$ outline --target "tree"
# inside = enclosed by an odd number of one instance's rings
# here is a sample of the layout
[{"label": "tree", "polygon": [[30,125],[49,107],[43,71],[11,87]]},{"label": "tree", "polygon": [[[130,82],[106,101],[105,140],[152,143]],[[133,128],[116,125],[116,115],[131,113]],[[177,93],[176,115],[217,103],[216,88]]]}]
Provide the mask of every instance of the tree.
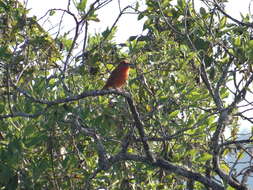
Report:
[{"label": "tree", "polygon": [[[253,74],[252,69],[253,54],[252,25],[249,15],[242,15],[241,22],[224,12],[224,1],[193,1],[178,0],[176,4],[169,0],[163,1],[147,0],[145,11],[140,11],[138,1],[135,6],[120,7],[120,12],[113,26],[100,33],[89,35],[89,26],[94,22],[99,22],[97,12],[109,4],[112,0],[80,1],[69,1],[67,9],[50,9],[42,18],[28,17],[25,6],[14,0],[1,0],[0,5],[1,24],[0,33],[0,81],[0,141],[0,189],[180,189],[249,189],[250,176],[252,172],[252,154],[249,148],[252,144],[252,134],[241,136],[238,132],[241,120],[247,120],[250,128],[253,122],[253,118],[249,115],[253,108],[251,99]],[[100,90],[114,63],[122,57],[128,57],[135,66],[131,72],[128,86],[125,91],[109,90]],[[143,30],[147,31],[146,35],[132,36],[123,44],[117,44],[114,40],[118,20],[125,14],[138,13],[138,19],[146,19]],[[61,13],[61,19],[54,34],[46,31],[40,24],[41,19],[49,19]],[[74,21],[75,26],[73,31],[63,32],[61,28],[66,16],[70,16]],[[239,168],[240,162],[247,154],[249,158],[244,168]],[[201,3],[201,9],[195,7],[196,3]],[[228,159],[232,154],[236,159]]]}]

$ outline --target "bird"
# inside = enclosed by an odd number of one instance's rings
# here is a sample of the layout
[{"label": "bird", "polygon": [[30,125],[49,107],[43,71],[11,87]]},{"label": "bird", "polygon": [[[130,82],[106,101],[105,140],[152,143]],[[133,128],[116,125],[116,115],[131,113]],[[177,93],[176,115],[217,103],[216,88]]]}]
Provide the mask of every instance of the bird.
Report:
[{"label": "bird", "polygon": [[130,66],[133,66],[126,60],[122,60],[118,65],[112,72],[105,85],[102,89],[103,90],[111,88],[119,90],[124,86],[128,78],[129,74]]}]

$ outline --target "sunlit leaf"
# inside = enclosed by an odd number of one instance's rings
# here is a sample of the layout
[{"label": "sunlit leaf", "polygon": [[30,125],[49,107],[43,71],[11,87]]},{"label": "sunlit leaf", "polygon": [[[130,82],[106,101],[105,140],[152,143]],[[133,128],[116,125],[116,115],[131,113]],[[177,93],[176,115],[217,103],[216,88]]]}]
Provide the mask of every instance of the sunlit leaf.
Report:
[{"label": "sunlit leaf", "polygon": [[180,112],[179,110],[175,110],[177,111],[174,111],[168,115],[170,116],[168,117],[172,118],[176,117]]},{"label": "sunlit leaf", "polygon": [[77,8],[82,11],[86,11],[85,10],[87,4],[87,0],[80,0],[80,2],[78,4]]},{"label": "sunlit leaf", "polygon": [[220,28],[224,28],[227,22],[227,17],[225,16],[221,18],[223,19],[220,20]]}]

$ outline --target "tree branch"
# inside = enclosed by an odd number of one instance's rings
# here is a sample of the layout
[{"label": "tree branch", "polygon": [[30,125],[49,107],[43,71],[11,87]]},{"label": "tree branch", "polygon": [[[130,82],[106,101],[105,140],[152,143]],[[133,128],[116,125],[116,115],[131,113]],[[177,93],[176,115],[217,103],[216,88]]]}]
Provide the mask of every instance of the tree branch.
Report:
[{"label": "tree branch", "polygon": [[252,28],[253,27],[253,23],[245,23],[238,20],[229,15],[220,7],[216,1],[214,1],[215,3],[215,5],[214,5],[221,13],[234,22],[242,26],[251,27]]},{"label": "tree branch", "polygon": [[235,97],[233,102],[230,104],[229,108],[232,112],[232,109],[234,109],[234,107],[244,99],[246,95],[247,89],[248,89],[250,84],[252,83],[253,79],[253,74],[251,74],[251,75],[247,81],[244,86]]},{"label": "tree branch", "polygon": [[183,167],[172,164],[172,163],[160,158],[153,162],[151,162],[146,158],[145,157],[132,154],[124,153],[120,153],[110,158],[109,161],[111,164],[111,165],[115,163],[115,162],[126,161],[133,161],[145,163],[155,167],[159,167],[173,173],[187,178],[187,179],[191,179],[199,182],[213,189],[218,190],[224,190],[226,189],[219,184],[209,178],[202,175],[189,170]]},{"label": "tree branch", "polygon": [[139,133],[141,140],[142,143],[147,157],[149,160],[149,161],[153,162],[154,160],[154,159],[150,151],[150,149],[146,139],[144,130],[143,123],[140,118],[139,114],[136,107],[133,102],[133,101],[130,97],[126,97],[126,99],[127,101],[132,114],[135,121],[135,124]]}]

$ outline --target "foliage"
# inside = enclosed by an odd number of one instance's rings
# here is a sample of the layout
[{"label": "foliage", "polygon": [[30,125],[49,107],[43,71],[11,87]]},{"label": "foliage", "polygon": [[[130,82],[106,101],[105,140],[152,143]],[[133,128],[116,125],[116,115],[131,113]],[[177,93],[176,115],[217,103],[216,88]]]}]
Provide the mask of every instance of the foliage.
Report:
[{"label": "foliage", "polygon": [[[120,10],[118,17],[113,26],[100,33],[89,34],[90,24],[101,21],[97,13],[110,3],[110,0],[88,2],[87,0],[71,1],[75,8],[51,9],[43,16],[46,20],[58,14],[62,15],[56,34],[48,32],[40,25],[41,20],[28,15],[28,10],[20,2],[13,0],[0,0],[0,7],[0,85],[0,189],[134,189],[246,189],[252,172],[252,159],[248,158],[243,168],[239,166],[246,156],[253,158],[248,148],[252,145],[252,134],[239,136],[240,121],[247,120],[249,128],[253,121],[248,113],[252,112],[252,102],[249,98],[252,93],[252,84],[253,78],[252,69],[253,53],[252,26],[249,15],[242,15],[241,21],[235,19],[225,12],[222,1],[192,1],[178,0],[176,4],[170,0],[147,0],[145,10],[141,11],[138,1],[135,7],[130,5]],[[108,73],[113,69],[114,63],[126,57],[136,66],[131,72],[128,85],[122,93],[116,90],[101,90]],[[132,36],[122,45],[114,41],[117,29],[118,19],[130,12],[138,14],[138,19],[146,19],[143,28],[145,35]],[[74,19],[74,30],[64,31],[60,30],[66,14]],[[203,5],[199,10],[195,6],[195,2]]]}]

